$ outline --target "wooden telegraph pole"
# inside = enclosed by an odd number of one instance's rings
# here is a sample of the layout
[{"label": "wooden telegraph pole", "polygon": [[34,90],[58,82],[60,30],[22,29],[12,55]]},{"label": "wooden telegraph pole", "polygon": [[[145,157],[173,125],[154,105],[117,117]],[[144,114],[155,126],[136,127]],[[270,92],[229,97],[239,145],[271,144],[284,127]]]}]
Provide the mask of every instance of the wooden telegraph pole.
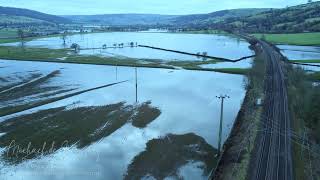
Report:
[{"label": "wooden telegraph pole", "polygon": [[136,90],[135,95],[136,93],[136,104],[138,101],[138,96],[137,98],[138,94],[138,86],[137,73],[137,66],[135,69],[135,84]]},{"label": "wooden telegraph pole", "polygon": [[215,97],[221,100],[221,106],[220,119],[219,132],[218,147],[218,155],[220,155],[221,151],[221,144],[222,132],[223,116],[223,115],[224,99],[227,98],[231,98],[227,95],[219,95],[221,96],[217,96]]}]

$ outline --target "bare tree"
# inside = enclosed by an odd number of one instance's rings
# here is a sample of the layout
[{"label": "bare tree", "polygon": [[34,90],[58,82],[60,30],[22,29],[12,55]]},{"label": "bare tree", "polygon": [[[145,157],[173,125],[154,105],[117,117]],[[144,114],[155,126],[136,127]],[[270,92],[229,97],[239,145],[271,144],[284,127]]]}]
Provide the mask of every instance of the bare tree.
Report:
[{"label": "bare tree", "polygon": [[22,40],[20,41],[23,41],[25,37],[24,31],[22,29],[18,29],[17,33],[19,38]]},{"label": "bare tree", "polygon": [[[207,56],[209,54],[207,52],[203,52],[202,54],[203,56]],[[205,57],[203,57],[203,61],[206,61],[208,59]]]},{"label": "bare tree", "polygon": [[63,45],[66,45],[67,35],[67,31],[64,31],[64,32],[61,37],[61,38],[63,41]]},{"label": "bare tree", "polygon": [[17,34],[20,39],[21,44],[20,45],[23,50],[24,50],[25,40],[24,42],[25,35],[24,31],[22,29],[18,29]]}]

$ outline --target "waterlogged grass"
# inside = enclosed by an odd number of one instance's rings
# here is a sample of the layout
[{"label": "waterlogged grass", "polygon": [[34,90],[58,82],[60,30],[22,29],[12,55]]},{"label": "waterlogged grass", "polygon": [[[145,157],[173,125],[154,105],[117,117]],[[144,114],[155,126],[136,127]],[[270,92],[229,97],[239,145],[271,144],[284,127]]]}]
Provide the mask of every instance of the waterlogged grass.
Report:
[{"label": "waterlogged grass", "polygon": [[16,38],[17,36],[17,31],[15,30],[10,30],[12,29],[8,30],[0,30],[0,38]]},{"label": "waterlogged grass", "polygon": [[[62,107],[39,111],[34,113],[12,118],[7,121],[0,123],[0,132],[7,133],[0,137],[0,148],[9,147],[3,155],[2,153],[3,158],[10,163],[19,163],[25,160],[35,158],[42,155],[41,153],[33,152],[26,154],[14,151],[14,147],[18,146],[22,149],[26,149],[30,142],[30,149],[44,150],[48,154],[52,153],[57,150],[63,147],[68,147],[75,144],[79,148],[83,148],[108,136],[127,123],[131,122],[133,126],[140,128],[146,127],[150,123],[156,119],[161,113],[159,109],[151,106],[151,102],[148,102],[136,105],[127,105],[123,102],[102,106],[81,107],[70,109],[71,108]],[[143,118],[140,117],[142,113]],[[54,145],[53,149],[50,148]]]},{"label": "waterlogged grass", "polygon": [[153,139],[149,141],[146,145],[146,150],[137,155],[132,161],[128,168],[127,172],[125,175],[124,179],[143,179],[143,177],[151,176],[157,179],[164,179],[169,176],[175,179],[179,179],[179,168],[192,162],[200,162],[204,164],[197,167],[203,170],[203,176],[209,176],[210,171],[213,169],[217,162],[217,158],[215,155],[217,152],[217,150],[207,143],[203,138],[192,133],[180,135],[168,134],[167,136],[157,139]]},{"label": "waterlogged grass", "polygon": [[66,63],[90,64],[105,65],[131,66],[144,67],[164,68],[173,69],[173,68],[167,65],[162,64],[162,62],[158,60],[143,60],[149,63],[140,63],[141,59],[127,58],[123,58],[107,57],[97,56],[93,55],[89,56],[75,54],[73,50],[69,49],[59,49],[37,48],[15,47],[2,46],[0,49],[0,58],[7,59],[17,60],[38,61]]},{"label": "waterlogged grass", "polygon": [[[17,33],[15,32],[16,35],[15,36],[11,35],[8,34],[7,37],[1,37],[0,40],[0,44],[5,43],[9,43],[20,42],[23,40],[22,39],[18,37],[17,38]],[[25,42],[30,41],[41,38],[53,37],[62,36],[58,34],[54,35],[40,36],[28,37],[24,38],[23,41]]]},{"label": "waterlogged grass", "polygon": [[[135,67],[143,67],[158,68],[175,69],[171,66],[167,65],[161,61],[157,60],[136,59],[132,58],[127,58],[107,57],[91,55],[90,56],[76,55],[69,55],[65,60],[61,61],[54,61],[57,62],[73,63],[82,64],[87,64],[106,65],[126,66]],[[141,63],[141,61],[148,62],[146,63]]]},{"label": "waterlogged grass", "polygon": [[317,33],[305,33],[287,34],[253,34],[254,36],[258,38],[262,38],[264,37],[267,41],[278,44],[300,45],[305,45],[305,46],[309,45],[320,46],[320,32],[315,32]]},{"label": "waterlogged grass", "polygon": [[169,65],[170,65],[183,68],[183,69],[190,70],[207,71],[218,72],[230,74],[235,74],[246,75],[248,74],[250,69],[248,68],[204,68],[200,67],[200,65],[209,64],[214,64],[222,61],[214,60],[210,60],[208,61],[196,61],[192,62],[186,61],[177,61],[166,63]]},{"label": "waterlogged grass", "polygon": [[141,67],[160,68],[171,69],[175,69],[180,68],[188,70],[207,71],[213,71],[226,73],[237,74],[246,74],[248,69],[234,68],[219,69],[203,68],[199,65],[210,64],[214,64],[222,61],[215,60],[197,61],[165,61],[154,59],[139,59],[131,58],[111,57],[107,57],[95,55],[80,55],[76,54],[73,50],[69,49],[59,49],[37,48],[16,47],[6,46],[0,46],[0,58],[12,60],[40,61],[49,62],[65,63],[88,64],[105,65],[109,65]]},{"label": "waterlogged grass", "polygon": [[143,128],[145,128],[150,122],[150,120],[156,119],[160,114],[161,113],[159,109],[155,108],[150,108],[151,106],[151,102],[149,101],[145,103],[144,103],[137,107],[136,108],[136,113],[132,118],[132,125],[136,127]]},{"label": "waterlogged grass", "polygon": [[304,63],[320,63],[320,60],[315,59],[313,60],[290,60],[290,62]]},{"label": "waterlogged grass", "polygon": [[[31,81],[36,78],[38,78],[43,74],[39,73],[31,73],[30,76],[17,76],[18,81],[12,81],[10,75],[0,77],[0,94],[4,91],[20,85],[23,84],[27,83]],[[4,83],[6,84],[1,84]]]},{"label": "waterlogged grass", "polygon": [[[72,97],[78,95],[91,91],[107,87],[122,83],[126,81],[121,81],[123,82],[114,83],[101,86],[93,88],[80,91],[71,93],[64,95],[56,97],[48,98],[33,102],[34,103],[29,102],[26,104],[17,105],[9,106],[2,108],[0,108],[0,117],[3,116],[12,114],[24,111],[25,110],[26,110],[40,106],[54,102],[64,99]],[[67,89],[62,91],[64,93],[69,92],[74,90],[76,89]],[[41,88],[41,92],[43,89],[44,88]]]},{"label": "waterlogged grass", "polygon": [[[5,43],[9,43],[20,42],[23,40],[22,39],[18,37],[17,32],[16,30],[10,30],[8,31],[0,31],[0,44]],[[59,37],[63,35],[61,34],[49,34],[51,35],[46,35],[30,37],[27,37],[23,39],[24,42],[32,41],[33,40],[43,38],[55,37]],[[74,35],[80,33],[68,33],[68,36]],[[84,34],[88,34],[89,32],[87,33],[81,33]]]},{"label": "waterlogged grass", "polygon": [[[47,104],[66,97],[68,95],[57,97],[56,96],[75,90],[75,89],[65,87],[55,86],[42,86],[47,84],[52,78],[54,78],[61,73],[58,71],[53,71],[47,75],[42,77],[38,74],[34,74],[29,78],[19,84],[15,84],[14,86],[10,85],[6,87],[1,88],[0,94],[0,98],[4,104],[9,104],[0,108],[0,116],[3,116],[19,112],[36,107],[42,105]],[[25,101],[24,97],[34,97],[28,101]],[[15,101],[16,102],[13,104],[9,102]]]},{"label": "waterlogged grass", "polygon": [[236,74],[247,75],[249,73],[250,69],[246,68],[221,68],[217,69],[213,69],[213,71],[218,72],[232,74]]},{"label": "waterlogged grass", "polygon": [[1,47],[0,48],[0,58],[6,59],[25,60],[46,60],[51,61],[58,60],[58,58],[61,58],[67,56],[70,51],[71,50],[63,49],[55,49],[39,48],[35,48],[15,47],[9,47],[3,46]]},{"label": "waterlogged grass", "polygon": [[201,68],[200,65],[210,64],[214,64],[222,61],[214,60],[208,60],[206,61],[173,61],[166,63],[168,65],[175,66],[187,69],[193,68],[198,69],[203,69],[205,68]]}]

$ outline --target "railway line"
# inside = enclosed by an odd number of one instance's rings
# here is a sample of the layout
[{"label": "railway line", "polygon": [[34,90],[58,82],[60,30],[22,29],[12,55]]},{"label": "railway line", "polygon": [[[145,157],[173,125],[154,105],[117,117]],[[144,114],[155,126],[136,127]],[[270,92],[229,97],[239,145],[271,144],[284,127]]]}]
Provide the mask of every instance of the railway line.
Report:
[{"label": "railway line", "polygon": [[260,134],[256,146],[256,158],[252,160],[255,165],[255,170],[250,170],[251,174],[250,177],[254,180],[289,180],[293,179],[292,155],[291,144],[291,128],[289,114],[287,92],[284,73],[281,63],[282,55],[271,46],[263,41],[258,41],[258,43],[261,47],[265,56],[266,63],[267,65],[265,83],[265,94],[266,96],[264,106],[264,112],[262,120],[262,128],[263,130]]}]

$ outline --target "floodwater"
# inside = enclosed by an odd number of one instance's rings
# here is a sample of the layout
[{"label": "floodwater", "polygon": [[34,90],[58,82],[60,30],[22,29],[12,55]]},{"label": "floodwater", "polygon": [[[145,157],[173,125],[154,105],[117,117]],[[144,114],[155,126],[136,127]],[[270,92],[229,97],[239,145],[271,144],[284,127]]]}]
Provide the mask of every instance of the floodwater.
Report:
[{"label": "floodwater", "polygon": [[[230,99],[225,100],[223,131],[223,141],[227,138],[245,95],[245,91],[243,87],[244,76],[210,72],[203,72],[179,70],[137,68],[137,90],[135,68],[124,67],[51,63],[4,60],[0,60],[1,69],[0,74],[0,87],[17,86],[20,82],[25,84],[10,91],[11,96],[0,93],[0,98],[6,97],[6,102],[1,101],[2,107],[8,104],[26,104],[30,101],[35,103],[83,90],[123,81],[124,82],[99,89],[87,92],[11,115],[0,117],[0,152],[2,152],[0,164],[0,179],[50,180],[61,179],[155,179],[206,179],[214,166],[218,139],[218,129],[220,113],[220,101],[214,96],[222,94],[230,95]],[[52,151],[46,148],[43,154],[34,153],[28,156],[24,156],[26,152],[10,149],[12,140],[22,148],[31,142],[34,146],[53,141],[64,144]],[[13,96],[17,94],[24,100],[18,101]],[[42,91],[36,91],[44,87],[52,87]],[[62,89],[67,90],[52,94],[51,91],[58,91]],[[35,98],[40,94],[46,94],[41,98]],[[30,83],[31,78],[39,78],[34,81]],[[10,82],[5,80],[11,76]]]},{"label": "floodwater", "polygon": [[285,45],[277,45],[277,47],[279,47],[284,55],[290,60],[307,60],[320,59],[320,47],[312,46],[303,46]]},{"label": "floodwater", "polygon": [[301,65],[297,65],[295,66],[299,66],[305,70],[305,71],[312,72],[320,71],[320,63],[308,63],[306,64],[317,65],[319,66],[315,66]]},{"label": "floodwater", "polygon": [[[124,43],[124,46],[128,46],[128,43],[133,42],[141,45],[145,45],[193,53],[201,53],[206,52],[211,56],[228,58],[231,59],[238,59],[245,56],[249,56],[254,53],[248,48],[249,44],[243,40],[233,36],[214,34],[188,34],[166,33],[131,32],[111,32],[109,33],[102,33],[80,34],[69,36],[68,37],[65,45],[60,37],[53,37],[34,40],[26,43],[25,46],[38,47],[42,47],[60,49],[60,48],[69,47],[74,43],[79,44],[81,48],[101,48],[105,44],[109,47],[113,47],[114,44],[119,44]],[[88,55],[119,56],[124,56],[134,58],[156,59],[169,60],[203,60],[197,57],[169,52],[150,49],[139,47],[126,47],[124,48],[114,48],[90,50],[81,50],[80,54]],[[19,43],[10,43],[4,45],[19,45]]]},{"label": "floodwater", "polygon": [[[284,55],[285,56],[290,60],[320,60],[320,47],[314,46],[303,46],[285,45],[280,45],[276,46],[279,47]],[[320,71],[320,67],[315,66],[299,65],[295,65],[301,67],[307,71],[312,72],[316,71]],[[320,63],[305,63],[307,64],[316,65],[320,65]]]}]

